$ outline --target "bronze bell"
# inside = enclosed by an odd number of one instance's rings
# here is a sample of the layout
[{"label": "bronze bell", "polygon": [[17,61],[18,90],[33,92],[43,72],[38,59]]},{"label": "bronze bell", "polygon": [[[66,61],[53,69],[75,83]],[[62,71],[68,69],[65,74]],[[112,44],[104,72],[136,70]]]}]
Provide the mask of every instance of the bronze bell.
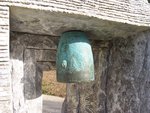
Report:
[{"label": "bronze bell", "polygon": [[56,62],[57,70],[57,80],[58,82],[73,83],[80,82],[93,81],[94,79],[94,69],[93,56],[91,46],[89,41],[87,38],[87,37],[84,32],[78,31],[67,31],[69,32],[64,32],[61,37],[58,47]]}]

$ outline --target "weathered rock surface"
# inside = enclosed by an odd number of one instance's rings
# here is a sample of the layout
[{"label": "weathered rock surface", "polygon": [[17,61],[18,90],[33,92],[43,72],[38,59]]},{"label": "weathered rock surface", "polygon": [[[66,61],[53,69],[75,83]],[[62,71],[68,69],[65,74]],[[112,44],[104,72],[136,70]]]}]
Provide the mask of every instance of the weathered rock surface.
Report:
[{"label": "weathered rock surface", "polygon": [[108,47],[104,47],[96,48],[96,52],[94,52],[95,62],[95,73],[96,79],[94,82],[78,84],[68,84],[67,87],[68,88],[67,93],[68,96],[65,101],[64,106],[63,113],[149,113],[150,109],[150,78],[149,74],[150,68],[150,32],[145,32],[126,38],[127,39],[121,38],[117,38],[109,42]]},{"label": "weathered rock surface", "polygon": [[32,9],[45,10],[51,12],[58,12],[62,13],[62,12],[73,15],[75,14],[78,15],[84,15],[88,17],[92,17],[104,20],[109,20],[118,22],[131,24],[138,25],[150,26],[150,19],[149,21],[150,14],[149,10],[150,6],[148,2],[148,0],[107,0],[108,1],[100,0],[31,0],[33,1],[28,0],[24,0],[20,1],[16,0],[1,0],[0,3],[2,5],[6,5],[12,7],[23,7]]},{"label": "weathered rock surface", "polygon": [[125,19],[123,23],[121,23],[112,21],[108,21],[101,19],[96,18],[87,16],[88,15],[82,15],[63,13],[57,12],[53,12],[46,10],[38,10],[25,8],[17,7],[11,7],[11,13],[10,18],[11,16],[11,30],[13,31],[22,32],[26,32],[34,34],[44,34],[56,36],[60,36],[64,31],[73,30],[78,30],[85,31],[91,39],[108,40],[109,40],[115,37],[127,37],[130,35],[132,35],[145,30],[150,29],[149,27],[139,26],[132,25],[128,24],[125,23]]},{"label": "weathered rock surface", "polygon": [[[142,33],[125,38],[119,37],[109,41],[91,40],[91,42],[93,49],[95,65],[95,81],[87,83],[73,84],[67,84],[67,96],[63,105],[62,113],[149,113],[150,109],[150,86],[149,88],[150,78],[149,74],[150,66],[149,60],[150,56],[150,32],[142,32]],[[44,69],[48,70],[54,68],[55,54],[57,45],[54,41],[59,39],[55,37],[44,36],[40,36],[28,34],[16,33],[11,33],[11,45],[11,55],[14,60],[12,61],[15,66],[20,68],[20,72],[16,72],[14,68],[13,73],[13,92],[14,104],[13,108],[16,113],[22,113],[24,110],[28,113],[32,112],[41,113],[42,106],[41,91],[41,84],[42,72]],[[17,63],[16,58],[19,60],[24,62],[24,75],[25,76],[21,75],[22,71],[22,64],[20,61],[20,67]],[[45,44],[45,39],[49,40],[53,45],[53,46]],[[37,40],[36,43],[32,40]],[[14,95],[19,95],[19,99],[17,96]]]},{"label": "weathered rock surface", "polygon": [[47,36],[42,36],[13,32],[11,34],[11,46],[10,50],[11,54],[12,70],[12,95],[13,101],[12,99],[13,105],[13,112],[16,113],[42,113],[42,93],[41,86],[43,73],[43,70],[46,70],[55,69],[55,63],[56,51],[58,39],[57,37]]}]

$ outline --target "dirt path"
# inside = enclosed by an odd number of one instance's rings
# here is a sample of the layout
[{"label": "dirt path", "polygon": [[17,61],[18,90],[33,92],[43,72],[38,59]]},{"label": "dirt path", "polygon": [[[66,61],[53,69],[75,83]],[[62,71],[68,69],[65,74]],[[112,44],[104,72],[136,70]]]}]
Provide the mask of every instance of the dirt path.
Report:
[{"label": "dirt path", "polygon": [[43,113],[61,113],[61,110],[62,104],[64,100],[64,98],[57,97],[53,96],[43,95]]}]

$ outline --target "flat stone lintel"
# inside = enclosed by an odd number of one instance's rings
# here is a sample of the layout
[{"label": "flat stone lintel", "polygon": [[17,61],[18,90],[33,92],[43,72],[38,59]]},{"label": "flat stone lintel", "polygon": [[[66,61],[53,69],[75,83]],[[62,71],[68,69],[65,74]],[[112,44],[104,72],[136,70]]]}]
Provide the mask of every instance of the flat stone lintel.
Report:
[{"label": "flat stone lintel", "polygon": [[138,33],[139,32],[143,31],[148,30],[150,29],[149,27],[139,26],[122,23],[111,21],[99,19],[98,18],[81,15],[72,14],[66,13],[55,12],[40,10],[31,9],[18,7],[12,7],[10,8],[11,26],[11,30],[13,31],[22,32],[26,32],[34,34],[41,34],[48,35],[59,36],[63,33],[62,32],[70,30],[80,30],[85,31],[88,35],[90,39],[107,40],[109,40],[114,37],[128,37],[129,35],[133,35]]}]

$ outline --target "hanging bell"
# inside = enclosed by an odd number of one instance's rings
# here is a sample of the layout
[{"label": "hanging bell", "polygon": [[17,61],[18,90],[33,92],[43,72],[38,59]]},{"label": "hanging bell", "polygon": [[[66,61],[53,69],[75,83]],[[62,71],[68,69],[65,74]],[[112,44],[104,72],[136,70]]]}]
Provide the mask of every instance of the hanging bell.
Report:
[{"label": "hanging bell", "polygon": [[94,67],[92,50],[88,38],[87,40],[87,36],[83,33],[85,32],[77,31],[69,31],[62,34],[58,47],[57,54],[56,62],[57,76],[57,80],[58,82],[71,83],[85,82],[94,80]]}]

